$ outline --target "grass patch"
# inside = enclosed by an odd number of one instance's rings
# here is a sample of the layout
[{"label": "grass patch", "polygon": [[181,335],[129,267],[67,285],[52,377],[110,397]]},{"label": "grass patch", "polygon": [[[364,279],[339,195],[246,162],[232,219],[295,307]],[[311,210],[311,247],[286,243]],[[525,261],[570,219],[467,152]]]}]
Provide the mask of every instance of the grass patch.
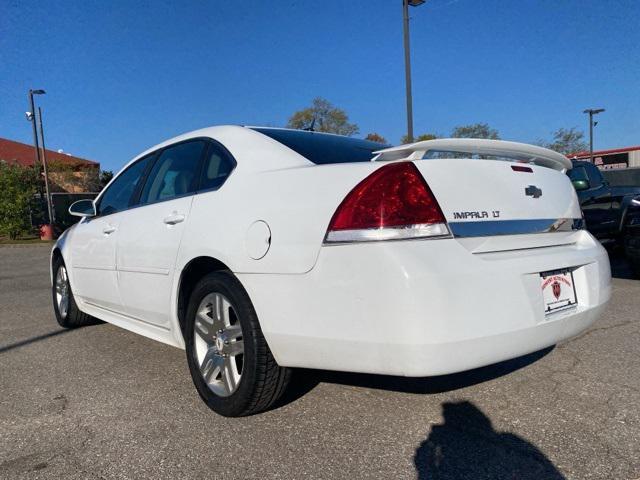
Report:
[{"label": "grass patch", "polygon": [[0,237],[0,245],[18,245],[25,244],[23,245],[36,244],[53,244],[53,241],[42,241],[39,237],[33,236],[23,237],[13,240],[6,237]]}]

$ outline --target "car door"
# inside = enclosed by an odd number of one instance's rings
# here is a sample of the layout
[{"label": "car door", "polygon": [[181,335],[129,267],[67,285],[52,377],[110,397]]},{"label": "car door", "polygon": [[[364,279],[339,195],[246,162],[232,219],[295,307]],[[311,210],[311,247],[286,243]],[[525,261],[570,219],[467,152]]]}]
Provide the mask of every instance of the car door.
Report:
[{"label": "car door", "polygon": [[584,213],[587,227],[596,237],[601,238],[609,236],[614,225],[614,221],[611,210],[612,201],[610,190],[605,183],[600,172],[595,165],[585,163],[584,167],[589,181],[589,189],[582,191],[580,197],[581,206]]},{"label": "car door", "polygon": [[74,294],[83,301],[110,310],[121,311],[123,307],[117,284],[116,259],[117,238],[122,233],[120,229],[123,219],[128,213],[135,193],[153,157],[147,156],[131,164],[115,178],[96,200],[96,216],[84,218],[70,231],[68,242],[70,251]]},{"label": "car door", "polygon": [[136,202],[135,208],[131,209],[123,220],[122,231],[117,240],[117,258],[118,284],[126,315],[143,322],[168,329],[171,311],[171,295],[177,254],[188,219],[194,192],[197,188],[201,162],[208,142],[203,139],[195,139],[166,147],[159,152]]}]

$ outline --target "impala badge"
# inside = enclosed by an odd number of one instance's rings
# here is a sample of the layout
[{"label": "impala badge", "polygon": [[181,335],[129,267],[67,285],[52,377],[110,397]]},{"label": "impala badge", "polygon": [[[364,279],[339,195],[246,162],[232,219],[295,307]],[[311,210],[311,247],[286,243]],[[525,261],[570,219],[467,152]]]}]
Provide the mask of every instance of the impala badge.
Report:
[{"label": "impala badge", "polygon": [[538,198],[543,195],[542,194],[542,190],[533,185],[529,185],[529,186],[525,188],[525,194],[534,198]]}]

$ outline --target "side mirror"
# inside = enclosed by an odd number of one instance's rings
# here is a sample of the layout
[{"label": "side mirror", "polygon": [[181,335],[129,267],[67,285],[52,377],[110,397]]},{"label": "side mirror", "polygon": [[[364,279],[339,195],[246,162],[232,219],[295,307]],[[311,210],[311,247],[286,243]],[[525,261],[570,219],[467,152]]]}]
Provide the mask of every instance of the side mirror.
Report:
[{"label": "side mirror", "polygon": [[573,180],[572,183],[576,191],[580,191],[585,190],[590,188],[589,182],[586,180]]},{"label": "side mirror", "polygon": [[69,208],[69,212],[72,216],[83,217],[92,217],[96,216],[96,209],[93,200],[87,199],[75,201]]}]

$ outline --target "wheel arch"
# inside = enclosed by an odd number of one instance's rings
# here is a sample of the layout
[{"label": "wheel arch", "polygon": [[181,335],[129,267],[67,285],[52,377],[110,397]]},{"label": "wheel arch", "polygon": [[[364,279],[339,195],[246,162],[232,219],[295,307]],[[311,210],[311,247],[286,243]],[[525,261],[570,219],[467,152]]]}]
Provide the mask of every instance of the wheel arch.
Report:
[{"label": "wheel arch", "polygon": [[232,271],[225,263],[218,259],[210,256],[198,256],[189,261],[182,270],[179,278],[177,296],[177,316],[180,329],[183,339],[185,338],[186,312],[190,296],[199,280],[209,273],[220,271]]},{"label": "wheel arch", "polygon": [[624,234],[625,229],[627,220],[627,216],[629,209],[631,206],[631,202],[638,194],[628,194],[623,197],[621,201],[621,211],[618,228],[618,233]]},{"label": "wheel arch", "polygon": [[60,247],[56,245],[52,250],[51,252],[50,259],[50,281],[52,285],[54,280],[53,276],[54,274],[53,270],[54,266],[54,262],[58,259],[62,259],[64,262],[64,259]]}]

